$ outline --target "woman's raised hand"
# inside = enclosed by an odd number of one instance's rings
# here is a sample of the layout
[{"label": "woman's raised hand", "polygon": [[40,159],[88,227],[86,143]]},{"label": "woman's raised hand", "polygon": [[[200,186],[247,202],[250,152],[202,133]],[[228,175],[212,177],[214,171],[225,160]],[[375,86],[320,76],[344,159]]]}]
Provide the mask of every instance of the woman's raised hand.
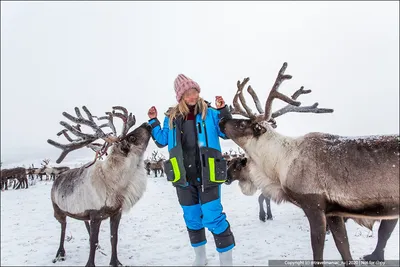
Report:
[{"label": "woman's raised hand", "polygon": [[148,115],[150,119],[156,118],[157,116],[157,110],[155,106],[152,106],[148,111]]},{"label": "woman's raised hand", "polygon": [[216,96],[215,98],[215,102],[216,106],[218,109],[223,107],[225,106],[225,102],[223,98],[221,97],[223,96]]}]

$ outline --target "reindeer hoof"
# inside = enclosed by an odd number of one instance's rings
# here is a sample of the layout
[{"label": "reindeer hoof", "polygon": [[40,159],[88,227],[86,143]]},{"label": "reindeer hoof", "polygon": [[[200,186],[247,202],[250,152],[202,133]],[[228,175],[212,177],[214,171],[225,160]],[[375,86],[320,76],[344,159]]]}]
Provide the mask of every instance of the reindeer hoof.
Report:
[{"label": "reindeer hoof", "polygon": [[266,221],[265,216],[261,216],[260,214],[259,219],[264,222]]},{"label": "reindeer hoof", "polygon": [[368,261],[375,261],[379,262],[379,261],[383,262],[384,261],[384,257],[383,253],[377,253],[373,252],[372,254],[366,255],[363,256],[363,260]]},{"label": "reindeer hoof", "polygon": [[65,261],[65,256],[58,256],[54,259],[53,260],[52,262],[55,263],[58,261]]},{"label": "reindeer hoof", "polygon": [[273,217],[271,216],[267,216],[267,220],[273,220]]},{"label": "reindeer hoof", "polygon": [[58,261],[65,261],[65,250],[63,249],[59,250],[58,249],[56,256],[53,260],[52,262],[54,263]]},{"label": "reindeer hoof", "polygon": [[123,266],[118,259],[114,260],[111,260],[109,265],[114,267],[117,266]]}]

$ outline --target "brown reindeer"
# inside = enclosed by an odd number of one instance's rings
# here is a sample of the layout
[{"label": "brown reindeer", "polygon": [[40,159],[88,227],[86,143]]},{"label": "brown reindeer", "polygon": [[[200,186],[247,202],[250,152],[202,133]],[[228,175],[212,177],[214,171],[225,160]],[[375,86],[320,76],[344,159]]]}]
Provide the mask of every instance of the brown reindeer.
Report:
[{"label": "brown reindeer", "polygon": [[[266,101],[264,112],[255,93],[249,85],[248,91],[252,96],[260,115],[254,114],[244,101],[242,90],[249,79],[247,77],[241,84],[238,80],[238,90],[234,99],[234,113],[244,115],[249,119],[239,119],[221,120],[220,126],[228,137],[243,149],[255,165],[254,172],[262,171],[261,175],[251,176],[248,181],[274,199],[285,198],[302,208],[309,220],[313,258],[316,265],[321,265],[326,231],[325,224],[327,222],[332,232],[337,247],[343,259],[349,264],[352,260],[343,216],[366,221],[381,220],[377,247],[371,255],[367,255],[365,259],[384,260],[384,247],[398,220],[399,214],[399,134],[359,137],[345,137],[322,133],[311,133],[295,138],[282,135],[274,130],[276,126],[275,118],[287,112],[306,112],[321,113],[317,103],[310,107],[299,107],[301,103],[276,91],[280,84],[292,76],[284,74],[288,64],[284,63]],[[284,113],[271,113],[271,104],[276,97],[288,103]],[[237,103],[238,97],[246,111]]]},{"label": "brown reindeer", "polygon": [[8,181],[10,180],[14,180],[13,190],[14,189],[24,188],[28,189],[28,186],[27,171],[25,168],[21,167],[15,167],[17,168],[6,169],[2,169],[1,172],[1,189],[8,190]]},{"label": "brown reindeer", "polygon": [[[93,134],[84,133],[76,126],[72,126],[64,121],[59,123],[79,138],[74,141],[64,130],[59,133],[64,135],[71,143],[67,144],[60,144],[50,139],[47,143],[64,150],[56,162],[60,163],[66,156],[70,152],[83,147],[88,147],[96,151],[95,160],[84,166],[68,170],[60,174],[53,184],[51,192],[51,197],[55,218],[61,223],[61,230],[60,245],[53,262],[65,259],[64,241],[66,228],[66,216],[84,221],[90,236],[90,252],[86,266],[94,266],[95,260],[95,251],[98,245],[98,238],[100,225],[103,220],[110,218],[111,245],[112,251],[110,265],[114,266],[121,265],[117,256],[118,228],[123,211],[127,212],[142,196],[146,188],[147,179],[144,172],[143,156],[148,144],[150,137],[151,126],[146,122],[129,133],[129,129],[135,124],[135,117],[123,107],[113,107],[113,112],[108,112],[106,116],[98,118],[92,115],[87,108],[83,107],[88,119],[83,118],[78,108],[75,108],[77,118],[63,111],[64,116],[75,123],[87,125],[94,130]],[[123,127],[121,133],[118,137],[113,122],[113,117],[120,117],[123,121]],[[98,126],[93,119],[108,119],[109,123]],[[93,143],[97,138],[105,141],[103,145],[98,145]],[[104,133],[102,128],[107,126],[112,129],[112,133]],[[108,154],[102,162],[96,159]],[[123,113],[115,112],[121,109]],[[112,150],[107,154],[108,148]]]},{"label": "brown reindeer", "polygon": [[160,173],[160,177],[162,177],[164,176],[164,172],[163,161],[165,160],[165,156],[161,154],[160,156],[158,153],[158,151],[153,151],[150,159],[145,161],[145,168],[147,171],[147,175],[150,175],[150,172],[153,171],[155,175],[156,178],[158,173],[159,171]]}]

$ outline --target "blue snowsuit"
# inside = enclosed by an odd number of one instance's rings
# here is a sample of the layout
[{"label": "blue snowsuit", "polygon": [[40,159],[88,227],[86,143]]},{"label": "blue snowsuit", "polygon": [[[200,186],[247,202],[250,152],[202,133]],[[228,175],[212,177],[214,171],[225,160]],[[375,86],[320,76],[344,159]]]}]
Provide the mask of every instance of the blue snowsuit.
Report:
[{"label": "blue snowsuit", "polygon": [[177,116],[173,122],[173,126],[170,130],[168,114],[165,118],[162,126],[157,118],[148,121],[152,128],[152,136],[159,148],[168,145],[169,159],[163,163],[167,177],[176,188],[179,202],[182,207],[191,245],[195,247],[203,245],[207,242],[204,227],[206,227],[212,232],[218,252],[225,252],[235,247],[235,241],[221,203],[221,185],[226,179],[226,161],[222,158],[219,137],[226,139],[225,135],[219,128],[218,123],[222,117],[232,118],[227,106],[218,110],[208,106],[206,117],[203,121],[201,112],[190,119]]}]

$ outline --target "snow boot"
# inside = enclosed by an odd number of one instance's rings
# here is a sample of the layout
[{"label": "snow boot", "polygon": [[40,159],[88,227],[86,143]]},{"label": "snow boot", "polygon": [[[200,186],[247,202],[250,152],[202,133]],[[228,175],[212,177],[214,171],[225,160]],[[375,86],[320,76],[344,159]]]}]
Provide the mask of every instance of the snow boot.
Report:
[{"label": "snow boot", "polygon": [[232,266],[233,264],[232,253],[232,249],[230,250],[225,252],[219,253],[220,265],[221,266]]},{"label": "snow boot", "polygon": [[195,260],[192,265],[193,266],[203,266],[207,265],[206,250],[205,245],[200,245],[202,246],[194,247],[195,255]]}]

